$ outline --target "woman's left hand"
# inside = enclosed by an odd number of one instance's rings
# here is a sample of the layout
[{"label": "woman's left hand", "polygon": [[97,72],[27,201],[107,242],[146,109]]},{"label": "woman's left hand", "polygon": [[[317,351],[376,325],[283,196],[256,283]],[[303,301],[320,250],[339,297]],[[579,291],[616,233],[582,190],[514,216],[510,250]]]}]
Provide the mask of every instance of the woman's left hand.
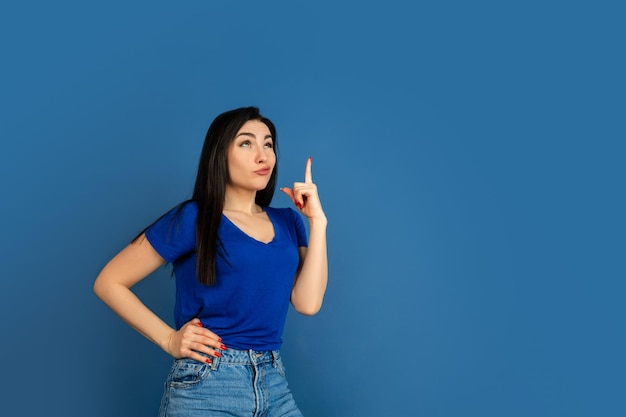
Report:
[{"label": "woman's left hand", "polygon": [[312,157],[309,157],[306,162],[304,182],[295,182],[293,185],[293,189],[285,187],[281,188],[280,190],[290,197],[293,202],[303,215],[310,219],[325,219],[325,215],[318,195],[317,186],[313,183],[311,171]]}]

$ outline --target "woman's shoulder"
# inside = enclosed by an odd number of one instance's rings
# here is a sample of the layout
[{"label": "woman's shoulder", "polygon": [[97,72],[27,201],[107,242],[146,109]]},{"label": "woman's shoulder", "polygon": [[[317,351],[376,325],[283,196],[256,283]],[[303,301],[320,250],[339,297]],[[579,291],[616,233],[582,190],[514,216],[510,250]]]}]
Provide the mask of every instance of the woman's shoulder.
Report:
[{"label": "woman's shoulder", "polygon": [[301,215],[295,210],[292,208],[282,208],[268,207],[264,207],[264,209],[273,220],[277,220],[287,225],[295,225],[299,228],[303,223]]},{"label": "woman's shoulder", "polygon": [[160,256],[168,262],[173,262],[183,256],[195,250],[196,240],[195,223],[197,215],[197,206],[195,202],[188,201],[179,204],[170,210],[146,229],[145,234],[147,239]]},{"label": "woman's shoulder", "polygon": [[175,224],[179,227],[188,225],[193,226],[195,223],[197,217],[198,209],[196,202],[192,200],[186,200],[170,209],[155,221],[148,229],[171,228],[171,226]]},{"label": "woman's shoulder", "polygon": [[264,210],[275,217],[284,218],[293,218],[298,215],[296,211],[291,208],[281,208],[271,207],[267,206],[269,207],[263,207]]},{"label": "woman's shoulder", "polygon": [[186,200],[174,208],[174,210],[178,209],[184,217],[185,216],[191,216],[196,217],[198,212],[198,207],[196,201],[192,200]]}]

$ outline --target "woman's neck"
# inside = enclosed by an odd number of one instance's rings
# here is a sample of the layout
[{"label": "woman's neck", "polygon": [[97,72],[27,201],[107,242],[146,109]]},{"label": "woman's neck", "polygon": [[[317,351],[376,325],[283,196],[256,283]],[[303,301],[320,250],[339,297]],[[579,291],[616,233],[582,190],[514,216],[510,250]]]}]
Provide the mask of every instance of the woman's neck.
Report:
[{"label": "woman's neck", "polygon": [[248,191],[231,189],[227,187],[226,191],[223,211],[235,211],[253,214],[261,212],[263,210],[255,203],[256,191],[252,192]]}]

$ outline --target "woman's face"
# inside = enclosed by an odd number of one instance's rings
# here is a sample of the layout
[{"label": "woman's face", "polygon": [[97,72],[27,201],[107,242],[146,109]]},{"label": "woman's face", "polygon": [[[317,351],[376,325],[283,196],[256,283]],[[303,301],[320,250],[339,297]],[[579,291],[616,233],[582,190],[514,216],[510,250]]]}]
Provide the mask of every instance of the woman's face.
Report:
[{"label": "woman's face", "polygon": [[267,126],[259,120],[250,120],[243,125],[236,135],[227,152],[227,159],[229,178],[228,186],[253,191],[259,191],[264,189],[268,183],[276,163],[276,157],[273,144],[273,139]]}]

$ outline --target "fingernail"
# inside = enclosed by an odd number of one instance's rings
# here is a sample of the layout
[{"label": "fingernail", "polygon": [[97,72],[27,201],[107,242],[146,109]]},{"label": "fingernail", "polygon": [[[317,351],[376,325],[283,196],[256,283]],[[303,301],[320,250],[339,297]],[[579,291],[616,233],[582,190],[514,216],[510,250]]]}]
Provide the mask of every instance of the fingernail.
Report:
[{"label": "fingernail", "polygon": [[214,356],[219,357],[223,356],[222,355],[220,352],[216,351],[215,350]]},{"label": "fingernail", "polygon": [[227,350],[227,347],[226,346],[222,344],[220,347],[221,350]]},{"label": "fingernail", "polygon": [[195,324],[199,327],[203,327],[203,324],[200,322]]},{"label": "fingernail", "polygon": [[212,361],[211,360],[207,358],[206,360],[205,358],[205,362],[208,364],[212,364]]},{"label": "fingernail", "polygon": [[309,159],[312,163],[312,156],[309,156]]}]

